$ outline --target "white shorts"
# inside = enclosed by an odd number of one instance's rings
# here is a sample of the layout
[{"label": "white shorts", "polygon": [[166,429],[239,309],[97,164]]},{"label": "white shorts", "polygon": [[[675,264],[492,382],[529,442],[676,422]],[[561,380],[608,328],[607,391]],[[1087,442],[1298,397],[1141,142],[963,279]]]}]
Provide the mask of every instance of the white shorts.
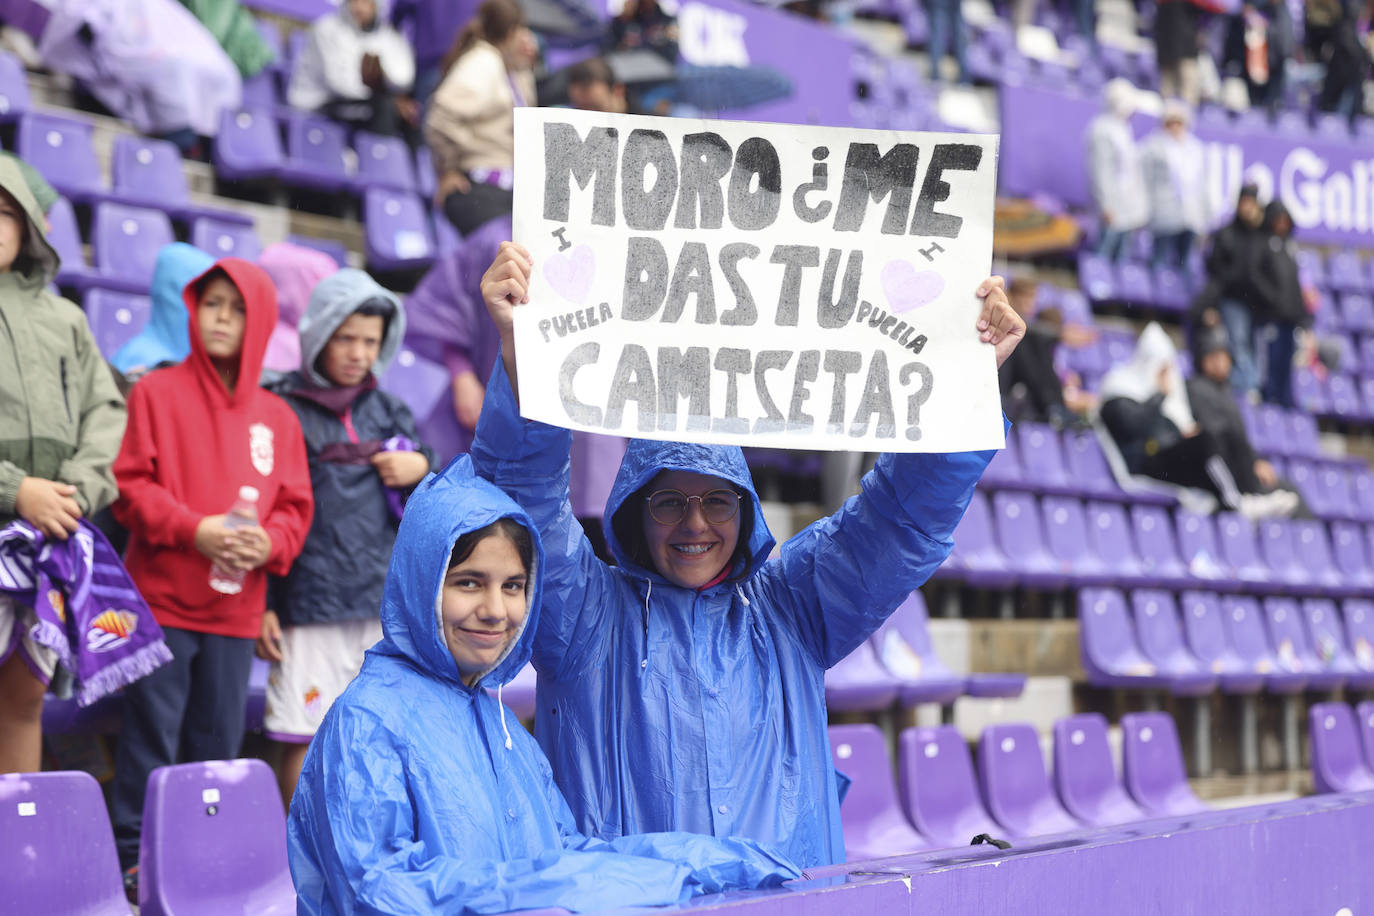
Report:
[{"label": "white shorts", "polygon": [[30,607],[18,602],[8,595],[0,594],[0,664],[7,662],[12,652],[18,651],[34,675],[45,684],[50,683],[58,661],[57,653],[51,649],[33,641],[29,635],[37,621],[35,611]]},{"label": "white shorts", "polygon": [[383,637],[381,622],[374,618],[331,623],[313,624],[283,628],[282,641],[283,662],[272,665],[267,687],[264,730],[268,738],[280,742],[304,744],[310,741],[330,706],[359,672],[366,650]]}]

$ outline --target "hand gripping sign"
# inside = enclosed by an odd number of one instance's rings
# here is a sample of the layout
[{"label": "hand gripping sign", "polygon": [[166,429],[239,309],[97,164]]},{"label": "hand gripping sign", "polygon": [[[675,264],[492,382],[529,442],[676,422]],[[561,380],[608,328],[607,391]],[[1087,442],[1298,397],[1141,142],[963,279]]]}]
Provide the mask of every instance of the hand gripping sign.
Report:
[{"label": "hand gripping sign", "polygon": [[529,304],[515,310],[520,404],[525,417],[573,429],[650,438],[786,448],[867,451],[953,451],[998,448],[1005,443],[993,346],[978,341],[976,287],[990,271],[997,137],[877,131],[613,115],[557,109],[521,108],[516,111],[515,237],[534,257]]}]

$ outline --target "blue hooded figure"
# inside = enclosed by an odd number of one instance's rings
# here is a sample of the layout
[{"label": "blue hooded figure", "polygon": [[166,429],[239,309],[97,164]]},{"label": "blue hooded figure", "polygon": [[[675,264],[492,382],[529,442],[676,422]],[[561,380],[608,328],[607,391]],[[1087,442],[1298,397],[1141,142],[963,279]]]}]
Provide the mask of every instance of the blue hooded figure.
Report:
[{"label": "blue hooded figure", "polygon": [[176,242],[163,247],[158,254],[151,283],[151,312],[147,325],[116,352],[109,362],[125,375],[137,375],[150,370],[165,362],[179,363],[190,354],[188,313],[182,298],[182,292],[186,285],[211,267],[215,259],[209,254],[186,243]]},{"label": "blue hooded figure", "polygon": [[883,454],[855,495],[836,514],[816,522],[784,543],[777,557],[742,451],[738,448],[635,439],[629,446],[605,509],[604,530],[617,567],[599,562],[574,515],[569,499],[570,431],[521,418],[506,366],[499,360],[488,389],[471,454],[477,471],[512,496],[533,518],[547,547],[544,613],[533,645],[538,681],[535,731],[582,831],[605,838],[665,829],[747,837],[776,846],[804,868],[844,861],[838,786],[828,739],[824,673],[856,648],[943,562],[953,546],[953,532],[993,451],[940,454]]},{"label": "blue hooded figure", "polygon": [[544,554],[530,517],[499,490],[475,476],[465,455],[419,485],[407,505],[390,563],[381,612],[385,637],[367,653],[361,672],[328,712],[308,752],[288,818],[290,864],[302,914],[487,913],[556,906],[578,911],[616,906],[670,904],[699,893],[780,883],[799,874],[794,865],[746,840],[672,834],[626,837],[609,842],[580,835],[538,744],[485,689],[506,683],[528,662],[539,617]]}]

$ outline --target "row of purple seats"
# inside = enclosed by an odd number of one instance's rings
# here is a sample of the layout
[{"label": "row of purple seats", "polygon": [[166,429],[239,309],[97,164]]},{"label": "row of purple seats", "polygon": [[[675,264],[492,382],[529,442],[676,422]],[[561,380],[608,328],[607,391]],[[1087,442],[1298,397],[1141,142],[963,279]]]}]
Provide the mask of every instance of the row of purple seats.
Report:
[{"label": "row of purple seats", "polygon": [[1271,461],[1280,477],[1292,483],[1303,497],[1312,513],[1323,519],[1374,522],[1374,470],[1364,466],[1354,466],[1338,463],[1309,461],[1301,458],[1273,458]]},{"label": "row of purple seats", "polygon": [[1094,303],[1118,303],[1135,306],[1150,307],[1174,313],[1186,312],[1201,284],[1196,273],[1164,265],[1154,265],[1129,259],[1114,263],[1099,255],[1084,251],[1078,255],[1078,277],[1080,285]]},{"label": "row of purple seats", "polygon": [[1348,704],[1333,702],[1313,705],[1309,711],[1309,729],[1314,787],[1317,793],[1374,791],[1374,701],[1360,703],[1353,711]]},{"label": "row of purple seats", "polygon": [[[296,911],[296,896],[287,861],[285,814],[273,772],[262,760],[201,762],[158,768],[149,777],[142,828],[139,868],[139,912],[144,916],[170,916],[187,913],[222,916],[232,913],[284,914]],[[7,912],[129,914],[105,803],[98,783],[84,771],[0,775],[0,856],[7,864],[0,888]]]},{"label": "row of purple seats", "polygon": [[1318,424],[1310,413],[1299,410],[1289,410],[1274,404],[1264,403],[1253,405],[1246,399],[1239,399],[1238,403],[1250,442],[1257,453],[1269,456],[1292,457],[1317,460],[1324,458],[1320,445]]},{"label": "row of purple seats", "polygon": [[1349,598],[1341,608],[1330,598],[1297,599],[1284,597],[1257,598],[1192,591],[1182,594],[1182,614],[1171,592],[1146,589],[1133,591],[1129,603],[1117,588],[1082,589],[1079,606],[1081,659],[1090,683],[1101,687],[1159,689],[1186,696],[1204,695],[1219,687],[1224,693],[1253,694],[1262,688],[1274,694],[1295,694],[1305,690],[1374,690],[1374,601]]},{"label": "row of purple seats", "polygon": [[875,711],[890,708],[894,703],[907,707],[928,703],[948,705],[960,696],[987,698],[1019,696],[1025,687],[1025,675],[991,673],[960,675],[953,673],[940,659],[930,639],[926,606],[921,591],[913,591],[874,634],[828,671],[825,677],[827,707],[833,711]]},{"label": "row of purple seats", "polygon": [[1324,380],[1306,366],[1295,369],[1293,375],[1293,398],[1302,410],[1322,416],[1329,416],[1343,421],[1363,424],[1374,421],[1374,376],[1357,377],[1343,372],[1329,373]]},{"label": "row of purple seats", "polygon": [[982,482],[987,488],[1002,490],[1011,489],[1058,495],[1071,495],[1103,500],[1171,505],[1175,500],[1154,491],[1138,490],[1126,491],[1117,483],[1098,437],[1090,430],[1057,431],[1046,423],[1020,422],[1015,425],[1005,447],[996,454],[983,475]]},{"label": "row of purple seats", "polygon": [[1366,261],[1359,251],[1350,249],[1333,250],[1325,259],[1320,251],[1310,248],[1300,248],[1296,254],[1301,278],[1307,284],[1324,288],[1343,294],[1366,294],[1374,292],[1374,261]]},{"label": "row of purple seats", "polygon": [[847,858],[852,862],[935,848],[965,846],[981,834],[1021,839],[1165,816],[1187,815],[1207,810],[1188,785],[1173,719],[1163,713],[1139,713],[1123,717],[1123,781],[1113,761],[1106,720],[1095,713],[1062,718],[1054,727],[1054,782],[1050,782],[1036,731],[1029,724],[996,724],[985,729],[979,742],[976,773],[967,744],[954,726],[908,728],[899,735],[896,780],[882,731],[870,724],[831,726],[832,764],[852,780],[841,806]]}]

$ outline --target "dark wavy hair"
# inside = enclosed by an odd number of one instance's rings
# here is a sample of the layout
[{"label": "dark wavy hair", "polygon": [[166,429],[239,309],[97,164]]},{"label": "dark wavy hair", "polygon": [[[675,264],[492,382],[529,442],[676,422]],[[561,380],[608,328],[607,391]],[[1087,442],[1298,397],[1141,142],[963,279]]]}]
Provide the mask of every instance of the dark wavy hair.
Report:
[{"label": "dark wavy hair", "polygon": [[455,542],[447,569],[451,569],[467,560],[481,541],[490,536],[503,536],[513,543],[528,576],[534,563],[534,550],[533,539],[528,529],[512,518],[503,517],[489,525],[463,534]]}]

